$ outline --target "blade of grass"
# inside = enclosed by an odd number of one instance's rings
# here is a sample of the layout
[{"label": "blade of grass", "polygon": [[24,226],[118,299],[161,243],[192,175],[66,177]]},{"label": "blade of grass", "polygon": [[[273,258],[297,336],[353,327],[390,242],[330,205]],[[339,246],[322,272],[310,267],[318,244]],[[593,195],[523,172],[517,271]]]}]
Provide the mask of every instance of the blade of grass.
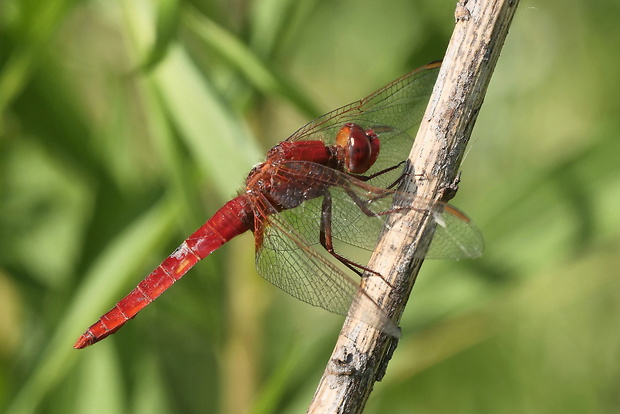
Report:
[{"label": "blade of grass", "polygon": [[121,289],[129,278],[133,278],[151,252],[167,238],[177,220],[179,208],[173,197],[167,197],[141,216],[123,233],[119,235],[99,257],[85,277],[72,302],[68,305],[65,316],[42,352],[42,356],[34,371],[15,398],[7,413],[12,414],[34,413],[42,399],[62,378],[76,361],[79,353],[72,348],[72,344],[79,333],[95,320],[117,297]]},{"label": "blade of grass", "polygon": [[[221,198],[229,198],[242,182],[247,171],[260,158],[261,152],[240,118],[234,114],[225,101],[201,74],[184,49],[179,44],[170,44],[166,57],[148,76],[171,120],[180,132],[181,138],[204,173],[214,182]],[[128,37],[132,40],[130,43],[136,56],[141,56],[149,43],[147,32],[149,25],[148,19],[152,12],[124,2],[123,7]]]},{"label": "blade of grass", "polygon": [[267,96],[277,96],[283,98],[291,103],[304,114],[310,117],[317,117],[321,112],[314,103],[309,100],[298,85],[283,75],[268,67],[260,58],[236,37],[194,10],[190,9],[183,14],[183,19],[188,26],[207,46],[215,51],[245,77],[247,81]]},{"label": "blade of grass", "polygon": [[32,3],[24,2],[20,10],[22,17],[21,21],[15,21],[13,39],[21,39],[14,47],[0,74],[0,116],[23,89],[30,79],[32,73],[45,55],[45,51],[51,42],[58,28],[76,1],[72,0],[37,2],[36,6],[28,7]]}]

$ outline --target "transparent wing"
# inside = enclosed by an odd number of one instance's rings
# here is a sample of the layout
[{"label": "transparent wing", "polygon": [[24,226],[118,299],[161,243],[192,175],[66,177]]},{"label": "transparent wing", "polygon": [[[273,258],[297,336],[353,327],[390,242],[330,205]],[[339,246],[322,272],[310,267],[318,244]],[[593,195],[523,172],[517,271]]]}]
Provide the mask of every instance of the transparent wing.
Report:
[{"label": "transparent wing", "polygon": [[334,143],[335,133],[345,122],[354,122],[367,127],[388,126],[406,132],[414,126],[420,123],[439,71],[440,63],[432,63],[417,69],[385,86],[367,97],[329,112],[303,126],[288,138],[289,141],[306,140],[320,140],[329,145]]},{"label": "transparent wing", "polygon": [[[404,213],[409,209],[429,212],[437,224],[434,236],[426,258],[460,259],[479,257],[483,250],[483,238],[476,226],[465,214],[451,205],[422,198],[414,195],[377,187],[346,174],[321,165],[303,161],[289,163],[297,166],[282,172],[290,180],[301,180],[307,170],[312,169],[316,184],[327,188],[330,193],[332,202],[331,217],[332,238],[343,243],[370,251],[374,250],[388,214],[394,211],[394,198],[398,196],[398,206],[407,206],[394,214]],[[322,211],[323,197],[306,200],[297,208],[284,211],[279,214],[286,216],[288,221],[309,244],[318,244]],[[300,168],[299,164],[307,164]]]},{"label": "transparent wing", "polygon": [[437,225],[435,231],[430,247],[425,257],[433,259],[447,258],[454,259],[474,258],[482,255],[484,248],[484,241],[480,232],[473,222],[463,213],[453,206],[441,203],[436,203],[431,213]]},{"label": "transparent wing", "polygon": [[[337,314],[346,315],[353,303],[362,308],[362,321],[396,337],[400,336],[397,326],[373,300],[364,292],[359,283],[341,271],[331,258],[326,256],[326,252],[317,249],[316,243],[312,245],[308,244],[303,236],[296,229],[298,222],[289,221],[290,215],[282,214],[262,215],[261,223],[256,231],[261,232],[257,236],[256,267],[260,275],[273,284],[294,297],[302,301]],[[262,198],[256,202],[262,212],[275,210],[266,199]]]},{"label": "transparent wing", "polygon": [[367,174],[371,174],[397,164],[405,159],[411,148],[415,133],[412,129],[417,126],[421,121],[439,71],[440,63],[433,63],[420,68],[398,79],[363,99],[337,109],[315,119],[301,128],[289,137],[287,141],[314,140],[324,141],[326,145],[333,145],[338,131],[345,123],[350,122],[356,123],[366,130],[371,129],[378,135],[381,143],[381,148],[378,159]]},{"label": "transparent wing", "polygon": [[[362,308],[362,321],[395,336],[399,335],[398,329],[381,308],[360,289],[359,283],[343,272],[340,265],[319,243],[322,216],[324,212],[324,196],[314,197],[289,210],[280,211],[271,205],[263,195],[259,195],[255,201],[255,214],[257,221],[255,227],[256,249],[256,266],[259,273],[270,282],[296,298],[335,313],[346,315],[353,302]],[[290,168],[282,167],[279,173],[282,180],[304,180],[308,178],[308,167],[313,169],[312,177],[316,185],[328,191],[331,197],[331,227],[333,239],[347,245],[367,250],[373,250],[388,214],[393,211],[394,197],[398,197],[399,205],[411,204],[415,209],[428,211],[437,223],[437,229],[428,255],[437,258],[461,258],[478,256],[482,250],[482,237],[472,222],[462,213],[449,205],[423,200],[411,195],[375,187],[348,175],[318,164],[302,161],[289,163]],[[338,252],[341,246],[335,245]]]}]

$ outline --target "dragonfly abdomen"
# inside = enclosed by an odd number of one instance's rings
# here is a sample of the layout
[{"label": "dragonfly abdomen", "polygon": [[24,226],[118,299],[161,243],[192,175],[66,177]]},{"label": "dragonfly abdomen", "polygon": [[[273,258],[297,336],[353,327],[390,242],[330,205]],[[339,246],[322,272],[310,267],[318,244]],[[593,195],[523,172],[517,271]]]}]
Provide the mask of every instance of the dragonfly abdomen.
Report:
[{"label": "dragonfly abdomen", "polygon": [[158,297],[178,280],[199,261],[233,238],[252,228],[253,224],[253,214],[248,199],[243,195],[228,202],[213,215],[208,221],[189,237],[151,273],[144,279],[124,298],[87,330],[75,343],[74,348],[80,349],[93,344],[114,333],[141,310]]}]

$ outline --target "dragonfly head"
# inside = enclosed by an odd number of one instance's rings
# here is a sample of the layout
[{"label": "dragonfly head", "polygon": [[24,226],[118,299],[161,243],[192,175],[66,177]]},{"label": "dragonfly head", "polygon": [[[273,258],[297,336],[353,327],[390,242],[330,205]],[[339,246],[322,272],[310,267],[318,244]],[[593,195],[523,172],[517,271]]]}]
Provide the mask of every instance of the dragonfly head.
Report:
[{"label": "dragonfly head", "polygon": [[336,137],[336,146],[341,157],[340,161],[344,163],[345,168],[350,172],[356,174],[361,174],[367,171],[375,162],[379,154],[380,146],[380,141],[376,134],[371,130],[364,131],[360,126],[354,123],[346,123],[339,131]]}]

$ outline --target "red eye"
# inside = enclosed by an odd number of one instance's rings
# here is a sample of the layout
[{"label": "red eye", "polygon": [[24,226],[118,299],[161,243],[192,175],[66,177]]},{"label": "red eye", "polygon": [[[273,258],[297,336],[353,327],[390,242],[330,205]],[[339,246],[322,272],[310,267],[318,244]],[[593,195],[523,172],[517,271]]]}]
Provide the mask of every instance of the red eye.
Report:
[{"label": "red eye", "polygon": [[379,153],[380,145],[379,139],[372,130],[364,131],[359,125],[352,123],[346,123],[340,130],[336,138],[336,145],[343,149],[344,159],[344,165],[348,171],[357,174],[361,174],[367,171],[373,165],[377,158]]}]

